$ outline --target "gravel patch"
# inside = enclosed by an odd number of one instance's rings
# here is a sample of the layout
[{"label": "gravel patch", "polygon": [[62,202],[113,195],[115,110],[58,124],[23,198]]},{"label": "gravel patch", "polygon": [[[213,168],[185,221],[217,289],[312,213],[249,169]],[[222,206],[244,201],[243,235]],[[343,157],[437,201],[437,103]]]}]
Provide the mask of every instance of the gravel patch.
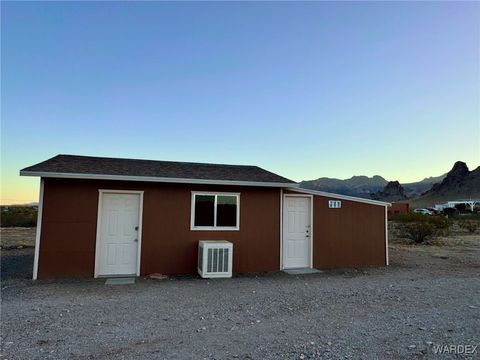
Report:
[{"label": "gravel patch", "polygon": [[34,248],[24,248],[20,249],[1,250],[1,277],[2,281],[10,280],[23,279],[31,279],[33,270]]},{"label": "gravel patch", "polygon": [[476,237],[465,251],[458,247],[441,248],[447,257],[433,256],[441,250],[434,247],[404,247],[395,245],[390,248],[391,266],[385,268],[324,271],[318,274],[292,275],[277,273],[242,276],[231,279],[208,280],[191,277],[156,280],[138,279],[134,285],[106,286],[104,280],[32,281],[13,277],[2,280],[2,323],[1,334],[3,359],[138,359],[149,358],[172,359],[304,359],[311,358],[342,359],[439,358],[432,349],[436,345],[478,345],[480,334],[480,240]]}]

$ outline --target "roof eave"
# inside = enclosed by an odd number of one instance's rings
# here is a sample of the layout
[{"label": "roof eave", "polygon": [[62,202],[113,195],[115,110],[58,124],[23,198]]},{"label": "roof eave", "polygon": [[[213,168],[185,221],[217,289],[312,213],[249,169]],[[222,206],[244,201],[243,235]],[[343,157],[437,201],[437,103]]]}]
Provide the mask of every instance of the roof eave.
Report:
[{"label": "roof eave", "polygon": [[374,200],[367,199],[356,197],[351,196],[332,193],[315,190],[305,189],[297,187],[293,187],[289,189],[293,191],[321,196],[334,198],[344,200],[357,202],[387,207],[391,207],[391,203]]},{"label": "roof eave", "polygon": [[181,178],[161,177],[136,176],[122,175],[96,174],[68,173],[63,173],[20,170],[20,176],[36,176],[46,178],[56,178],[79,179],[102,180],[129,181],[149,182],[170,183],[199,184],[224,185],[243,186],[274,187],[286,187],[295,188],[299,187],[299,183],[268,182],[248,181],[226,180],[202,179]]}]

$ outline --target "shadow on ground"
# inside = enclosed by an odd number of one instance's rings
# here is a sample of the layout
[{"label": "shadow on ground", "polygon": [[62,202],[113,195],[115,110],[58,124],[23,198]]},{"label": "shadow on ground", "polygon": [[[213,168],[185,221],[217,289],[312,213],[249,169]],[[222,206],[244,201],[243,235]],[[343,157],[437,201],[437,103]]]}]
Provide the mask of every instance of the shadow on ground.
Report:
[{"label": "shadow on ground", "polygon": [[8,250],[2,249],[1,262],[1,277],[2,281],[4,280],[19,279],[31,279],[32,275],[33,268],[34,250],[33,248],[26,248],[22,249],[10,249]]}]

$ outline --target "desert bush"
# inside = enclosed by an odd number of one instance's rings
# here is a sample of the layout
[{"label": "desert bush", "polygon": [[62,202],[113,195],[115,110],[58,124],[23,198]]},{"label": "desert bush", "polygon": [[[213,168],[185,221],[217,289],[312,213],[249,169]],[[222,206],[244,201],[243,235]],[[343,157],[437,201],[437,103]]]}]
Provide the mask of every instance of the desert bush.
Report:
[{"label": "desert bush", "polygon": [[406,214],[396,214],[392,220],[402,223],[423,222],[427,222],[433,224],[437,228],[447,228],[450,224],[448,219],[443,216],[439,215],[426,215],[418,213],[411,212]]},{"label": "desert bush", "polygon": [[465,217],[468,219],[473,220],[480,221],[480,213],[474,213],[476,212],[469,214]]},{"label": "desert bush", "polygon": [[450,225],[450,221],[446,218],[442,216],[432,216],[414,213],[400,215],[395,219],[400,223],[399,230],[399,236],[411,240],[418,244],[425,243],[430,238],[434,236],[446,235],[449,231]]},{"label": "desert bush", "polygon": [[37,208],[32,206],[14,206],[16,207],[9,206],[1,207],[0,224],[1,227],[35,227],[37,220]]},{"label": "desert bush", "polygon": [[456,210],[457,210],[461,213],[470,212],[470,206],[467,210],[467,208],[466,204],[460,203],[462,204],[457,204],[454,206]]},{"label": "desert bush", "polygon": [[458,215],[458,210],[455,208],[444,208],[446,209],[442,209],[444,210],[442,211],[444,215],[449,216],[454,216]]},{"label": "desert bush", "polygon": [[418,244],[424,243],[430,237],[435,234],[435,227],[431,223],[425,222],[413,222],[411,223],[403,224],[400,229],[400,236],[412,240]]},{"label": "desert bush", "polygon": [[461,228],[467,231],[472,234],[475,233],[479,226],[479,222],[478,220],[468,219],[463,219],[459,221],[458,224],[460,227]]}]

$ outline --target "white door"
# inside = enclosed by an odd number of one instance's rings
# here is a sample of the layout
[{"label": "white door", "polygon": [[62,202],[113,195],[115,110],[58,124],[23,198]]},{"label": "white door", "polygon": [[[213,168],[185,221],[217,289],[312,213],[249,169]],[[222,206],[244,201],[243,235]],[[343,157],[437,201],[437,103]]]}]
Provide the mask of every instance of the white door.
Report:
[{"label": "white door", "polygon": [[140,194],[133,194],[99,193],[102,197],[102,201],[100,221],[100,230],[97,247],[97,275],[137,275],[137,268],[139,245],[139,226]]},{"label": "white door", "polygon": [[311,267],[310,260],[311,236],[311,198],[303,196],[284,196],[283,241],[283,267],[287,269],[290,268],[307,268]]}]

